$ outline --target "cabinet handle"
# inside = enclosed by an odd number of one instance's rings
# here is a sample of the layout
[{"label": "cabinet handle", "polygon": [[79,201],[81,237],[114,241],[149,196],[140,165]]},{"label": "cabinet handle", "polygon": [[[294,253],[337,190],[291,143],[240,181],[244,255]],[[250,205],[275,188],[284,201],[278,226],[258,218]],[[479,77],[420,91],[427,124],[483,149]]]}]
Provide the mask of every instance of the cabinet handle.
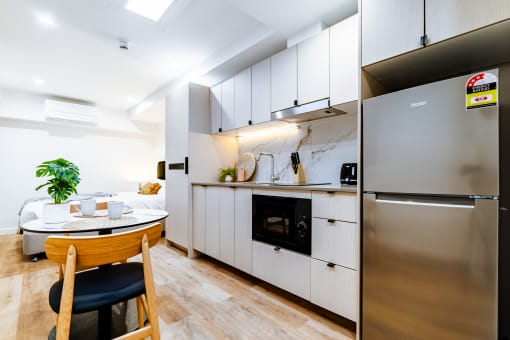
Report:
[{"label": "cabinet handle", "polygon": [[248,125],[252,125],[252,120],[249,120],[248,123]]},{"label": "cabinet handle", "polygon": [[334,195],[336,193],[333,191],[327,191],[326,193],[330,195]]},{"label": "cabinet handle", "polygon": [[336,267],[335,266],[335,264],[330,262],[328,262],[327,265],[327,267],[332,268]]},{"label": "cabinet handle", "polygon": [[296,99],[295,98],[294,103],[295,106],[298,105],[298,100]]},{"label": "cabinet handle", "polygon": [[424,35],[420,37],[420,42],[423,47],[425,47],[426,46],[428,42],[428,38],[427,35]]},{"label": "cabinet handle", "polygon": [[335,223],[335,219],[330,218],[326,220],[328,221],[326,222],[331,223]]},{"label": "cabinet handle", "polygon": [[275,246],[274,251],[278,251],[276,252],[280,251],[281,248],[280,247],[276,247]]}]

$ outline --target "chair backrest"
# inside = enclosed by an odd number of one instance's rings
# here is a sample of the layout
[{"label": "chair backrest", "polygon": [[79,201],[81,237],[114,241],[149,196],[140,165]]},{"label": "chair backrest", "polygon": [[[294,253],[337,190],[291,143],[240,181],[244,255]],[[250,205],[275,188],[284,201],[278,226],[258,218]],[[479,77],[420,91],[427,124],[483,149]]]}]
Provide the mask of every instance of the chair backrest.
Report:
[{"label": "chair backrest", "polygon": [[[70,213],[73,213],[81,211],[80,210],[80,206],[82,206],[78,203],[76,204],[71,204],[70,207]],[[96,210],[106,210],[107,208],[107,202],[97,202],[96,205]]]},{"label": "chair backrest", "polygon": [[60,264],[65,264],[70,245],[74,245],[77,254],[76,265],[79,266],[91,267],[123,261],[130,257],[137,255],[142,252],[142,238],[146,234],[150,248],[157,243],[161,237],[161,233],[162,227],[160,222],[146,227],[127,232],[109,235],[95,236],[79,236],[51,236],[46,239],[46,254],[49,259]]}]

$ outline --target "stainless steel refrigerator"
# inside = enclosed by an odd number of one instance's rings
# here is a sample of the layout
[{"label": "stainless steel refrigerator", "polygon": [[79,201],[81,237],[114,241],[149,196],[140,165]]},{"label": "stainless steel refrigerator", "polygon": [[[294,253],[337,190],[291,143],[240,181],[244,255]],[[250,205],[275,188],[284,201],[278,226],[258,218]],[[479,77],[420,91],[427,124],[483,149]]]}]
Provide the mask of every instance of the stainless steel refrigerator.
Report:
[{"label": "stainless steel refrigerator", "polygon": [[510,187],[504,175],[510,174],[510,109],[510,66],[504,65],[497,68],[403,90],[363,101],[363,164],[361,312],[361,338],[367,339],[510,339],[509,280],[510,244],[508,215]]}]

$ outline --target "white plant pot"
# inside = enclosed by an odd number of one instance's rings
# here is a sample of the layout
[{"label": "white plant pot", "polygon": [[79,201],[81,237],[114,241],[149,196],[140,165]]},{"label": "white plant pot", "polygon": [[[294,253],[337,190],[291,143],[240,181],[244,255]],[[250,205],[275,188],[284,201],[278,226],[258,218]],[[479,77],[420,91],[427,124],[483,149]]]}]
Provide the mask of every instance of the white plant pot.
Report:
[{"label": "white plant pot", "polygon": [[43,205],[43,218],[44,222],[49,224],[54,223],[61,223],[66,222],[70,220],[70,207],[69,203],[56,204],[52,203],[47,203]]},{"label": "white plant pot", "polygon": [[230,175],[226,175],[224,181],[227,182],[231,182],[233,181],[233,177]]}]

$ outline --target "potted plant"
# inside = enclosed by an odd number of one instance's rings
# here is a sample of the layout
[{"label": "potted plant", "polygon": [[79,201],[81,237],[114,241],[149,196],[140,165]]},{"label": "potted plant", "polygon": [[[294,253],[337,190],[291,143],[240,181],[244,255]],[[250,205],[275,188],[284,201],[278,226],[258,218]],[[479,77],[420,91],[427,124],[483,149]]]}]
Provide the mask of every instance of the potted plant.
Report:
[{"label": "potted plant", "polygon": [[224,182],[231,182],[234,180],[236,173],[236,169],[233,167],[228,167],[226,168],[221,168],[217,171],[219,171],[219,181]]},{"label": "potted plant", "polygon": [[36,177],[50,177],[47,182],[37,187],[35,191],[47,186],[47,191],[50,197],[53,198],[53,203],[44,204],[43,209],[43,218],[45,223],[59,223],[68,221],[70,217],[70,208],[67,200],[72,193],[77,193],[76,188],[80,182],[79,173],[79,168],[73,163],[62,158],[44,162],[37,166],[36,173]]}]

